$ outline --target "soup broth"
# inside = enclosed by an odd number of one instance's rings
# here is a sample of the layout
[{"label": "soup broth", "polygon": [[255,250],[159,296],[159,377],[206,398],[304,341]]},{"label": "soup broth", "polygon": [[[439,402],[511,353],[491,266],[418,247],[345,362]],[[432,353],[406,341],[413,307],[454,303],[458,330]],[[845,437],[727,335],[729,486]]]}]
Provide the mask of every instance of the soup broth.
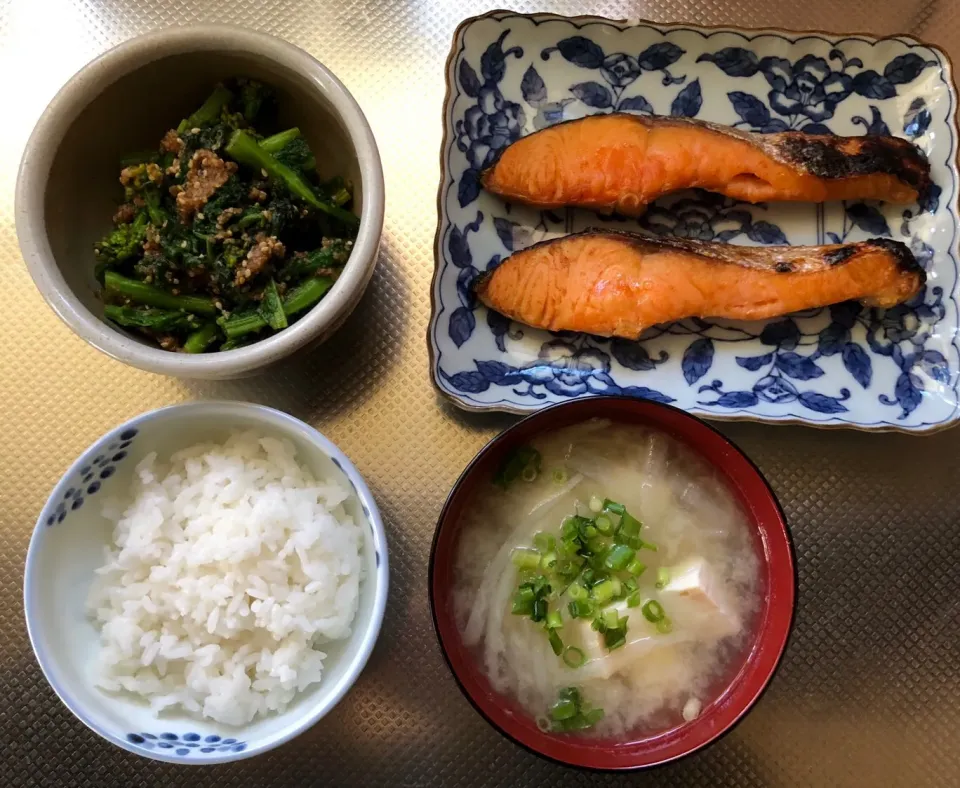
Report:
[{"label": "soup broth", "polygon": [[495,690],[514,697],[544,728],[606,736],[659,731],[693,718],[718,695],[749,634],[759,605],[759,562],[745,515],[720,476],[695,453],[667,435],[644,427],[593,420],[540,436],[510,458],[489,486],[479,491],[464,515],[457,552],[454,612],[466,646],[473,647]]}]

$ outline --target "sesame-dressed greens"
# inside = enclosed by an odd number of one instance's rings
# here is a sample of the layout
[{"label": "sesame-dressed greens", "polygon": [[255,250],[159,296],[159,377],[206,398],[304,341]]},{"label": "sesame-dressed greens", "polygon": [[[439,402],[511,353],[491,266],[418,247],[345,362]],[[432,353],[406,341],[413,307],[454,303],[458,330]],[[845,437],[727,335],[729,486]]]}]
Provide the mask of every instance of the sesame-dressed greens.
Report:
[{"label": "sesame-dressed greens", "polygon": [[[129,155],[120,162],[124,201],[114,214],[114,229],[95,244],[96,276],[103,286],[106,318],[121,327],[148,337],[167,350],[196,353],[237,348],[285,329],[326,295],[350,256],[360,218],[351,212],[352,188],[341,176],[325,181],[318,176],[316,156],[297,128],[273,131],[276,106],[273,91],[262,83],[238,78],[216,86],[204,104],[164,135],[157,150]],[[337,169],[324,161],[323,170]]]}]

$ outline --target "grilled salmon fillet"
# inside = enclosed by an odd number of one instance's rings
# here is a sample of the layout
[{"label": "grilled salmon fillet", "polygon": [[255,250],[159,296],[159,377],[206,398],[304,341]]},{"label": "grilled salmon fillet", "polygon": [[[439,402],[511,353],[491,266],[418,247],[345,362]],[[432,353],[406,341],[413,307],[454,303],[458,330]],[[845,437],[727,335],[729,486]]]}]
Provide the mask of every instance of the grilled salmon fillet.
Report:
[{"label": "grilled salmon fillet", "polygon": [[804,247],[749,247],[603,230],[588,231],[544,242],[509,256],[498,268],[480,278],[474,287],[479,298],[486,306],[518,322],[553,331],[565,330],[635,339],[650,326],[691,317],[757,320],[854,299],[871,306],[890,307],[914,297],[926,283],[925,273],[907,247],[899,242],[881,239],[848,244]]},{"label": "grilled salmon fillet", "polygon": [[757,134],[694,119],[612,113],[559,123],[521,138],[504,149],[497,160],[481,176],[483,187],[507,200],[546,209],[571,205],[633,217],[644,212],[646,205],[669,192],[697,187],[747,202],[873,199],[909,204],[923,198],[931,185],[929,164],[922,152],[906,140],[885,136],[840,137],[792,132]]}]

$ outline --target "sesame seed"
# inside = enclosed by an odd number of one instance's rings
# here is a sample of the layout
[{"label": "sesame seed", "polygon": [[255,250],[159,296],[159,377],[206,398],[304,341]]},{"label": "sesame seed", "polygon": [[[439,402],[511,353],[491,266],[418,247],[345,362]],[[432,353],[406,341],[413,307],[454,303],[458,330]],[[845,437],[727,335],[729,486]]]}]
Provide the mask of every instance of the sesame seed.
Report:
[{"label": "sesame seed", "polygon": [[197,219],[202,221],[205,217],[204,213],[200,212],[199,211],[196,215]]},{"label": "sesame seed", "polygon": [[175,284],[179,284],[179,279],[177,278],[173,278],[172,281]]},{"label": "sesame seed", "polygon": [[181,242],[181,248],[182,248],[186,249],[188,245],[186,240],[185,240]]},{"label": "sesame seed", "polygon": [[267,170],[262,168],[261,171],[262,176],[265,178],[269,177],[268,176]]}]

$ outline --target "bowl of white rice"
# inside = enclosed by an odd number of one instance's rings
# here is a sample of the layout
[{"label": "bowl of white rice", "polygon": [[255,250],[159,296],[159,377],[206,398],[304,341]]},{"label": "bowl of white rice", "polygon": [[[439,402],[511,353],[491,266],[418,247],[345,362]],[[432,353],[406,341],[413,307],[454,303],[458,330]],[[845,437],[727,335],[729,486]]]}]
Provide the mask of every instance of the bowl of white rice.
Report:
[{"label": "bowl of white rice", "polygon": [[82,454],[57,484],[40,515],[26,556],[24,602],[29,637],[43,673],[61,700],[86,725],[110,742],[143,756],[180,764],[214,764],[252,756],[284,743],[313,725],[333,708],[360,675],[380,631],[388,587],[387,546],[382,522],[370,490],[347,457],[316,430],[287,414],[261,406],[237,402],[197,402],[151,411],[111,430]]}]

